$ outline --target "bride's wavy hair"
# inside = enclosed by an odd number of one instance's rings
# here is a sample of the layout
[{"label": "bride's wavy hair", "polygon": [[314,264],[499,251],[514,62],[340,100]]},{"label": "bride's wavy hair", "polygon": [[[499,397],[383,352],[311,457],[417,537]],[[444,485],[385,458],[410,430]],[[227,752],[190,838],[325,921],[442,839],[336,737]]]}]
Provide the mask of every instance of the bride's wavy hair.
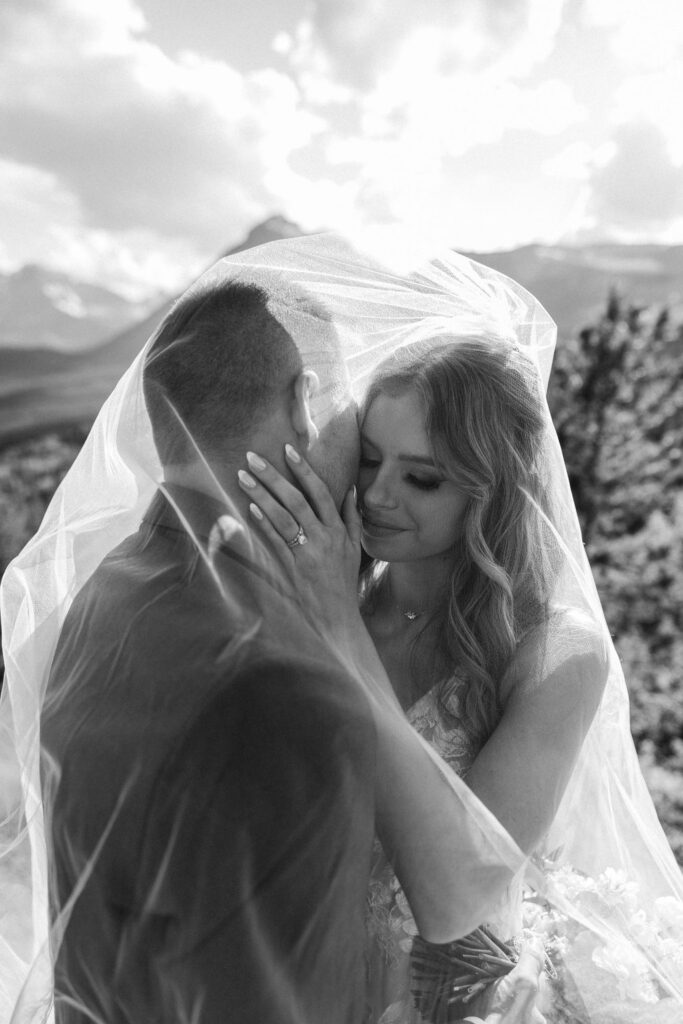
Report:
[{"label": "bride's wavy hair", "polygon": [[[477,739],[484,743],[501,715],[500,682],[523,635],[546,619],[554,574],[552,514],[543,481],[542,454],[548,413],[538,371],[514,342],[489,336],[460,338],[446,337],[405,345],[377,368],[362,405],[365,411],[380,393],[398,397],[408,392],[418,395],[425,412],[425,427],[437,465],[468,495],[461,537],[454,539],[456,555],[446,604],[420,632],[423,636],[431,626],[437,629],[437,655],[443,678],[439,695],[444,709],[450,711],[455,697]],[[366,571],[361,586],[362,597],[370,600],[382,577],[375,569]]]}]

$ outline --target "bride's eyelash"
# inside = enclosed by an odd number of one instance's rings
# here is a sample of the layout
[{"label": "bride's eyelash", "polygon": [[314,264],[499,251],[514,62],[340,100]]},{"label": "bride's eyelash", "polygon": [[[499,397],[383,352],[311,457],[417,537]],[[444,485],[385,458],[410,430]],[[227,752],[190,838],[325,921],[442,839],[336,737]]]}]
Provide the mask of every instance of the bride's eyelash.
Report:
[{"label": "bride's eyelash", "polygon": [[[439,479],[425,479],[418,477],[413,474],[408,474],[405,479],[412,486],[419,490],[426,491],[432,491],[437,489],[443,481]],[[373,468],[380,465],[381,460],[365,456],[361,454],[359,465],[363,468]]]},{"label": "bride's eyelash", "polygon": [[429,480],[421,479],[409,473],[407,479],[410,484],[418,489],[428,491],[435,490],[441,485],[442,481],[438,479],[431,479]]}]

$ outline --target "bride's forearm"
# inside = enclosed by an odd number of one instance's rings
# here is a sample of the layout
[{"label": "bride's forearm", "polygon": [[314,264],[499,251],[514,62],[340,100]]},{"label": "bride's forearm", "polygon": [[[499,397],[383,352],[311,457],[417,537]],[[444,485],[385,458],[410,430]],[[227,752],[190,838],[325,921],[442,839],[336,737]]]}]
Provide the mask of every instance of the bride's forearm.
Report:
[{"label": "bride's forearm", "polygon": [[[421,738],[407,721],[370,635],[359,615],[356,622],[349,621],[343,648],[347,666],[361,682],[372,704],[377,730],[377,832],[408,899],[420,933],[430,942],[441,943],[462,937],[478,926],[521,862],[521,856],[500,827],[480,803]],[[498,842],[490,842],[494,832]]]},{"label": "bride's forearm", "polygon": [[522,856],[504,831],[478,800],[422,740],[403,717],[385,714],[378,719],[377,798],[377,831],[407,897],[420,932],[429,942],[445,943],[468,934],[484,920],[523,862]]}]

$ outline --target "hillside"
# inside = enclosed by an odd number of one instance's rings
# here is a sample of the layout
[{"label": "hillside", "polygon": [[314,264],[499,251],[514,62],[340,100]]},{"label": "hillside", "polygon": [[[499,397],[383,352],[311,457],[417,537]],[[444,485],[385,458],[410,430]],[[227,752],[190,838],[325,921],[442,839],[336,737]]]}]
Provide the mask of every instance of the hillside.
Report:
[{"label": "hillside", "polygon": [[557,323],[560,338],[571,338],[583,327],[597,319],[603,310],[606,297],[611,289],[629,297],[629,302],[638,306],[667,305],[672,315],[683,319],[683,246],[593,244],[582,247],[530,245],[510,252],[470,254],[475,259],[514,278],[539,299]]},{"label": "hillside", "polygon": [[677,855],[683,865],[683,323],[673,320],[666,308],[642,310],[613,294],[602,316],[558,350],[549,399],[571,482],[587,550],[608,623],[623,665],[631,697],[631,726],[649,785]]},{"label": "hillside", "polygon": [[[533,245],[507,252],[470,254],[476,259],[515,278],[538,297],[558,323],[560,339],[570,339],[584,325],[596,319],[611,288],[619,288],[635,305],[668,304],[673,315],[683,317],[683,247],[594,245],[579,249]],[[0,446],[53,427],[91,421],[109,392],[173,303],[171,297],[94,349],[68,354],[51,351],[0,347]],[[256,227],[231,253],[278,238],[297,236],[300,228],[277,216]]]}]

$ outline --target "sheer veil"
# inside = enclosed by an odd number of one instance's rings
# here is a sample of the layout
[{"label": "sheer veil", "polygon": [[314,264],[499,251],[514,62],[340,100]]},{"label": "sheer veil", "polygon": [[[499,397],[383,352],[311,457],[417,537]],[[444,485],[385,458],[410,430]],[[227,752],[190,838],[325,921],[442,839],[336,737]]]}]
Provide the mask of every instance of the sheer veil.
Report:
[{"label": "sheer veil", "polygon": [[[641,775],[630,734],[627,690],[586,558],[563,459],[547,406],[541,469],[550,504],[540,511],[553,567],[552,607],[571,611],[549,630],[523,684],[530,693],[567,681],[561,670],[582,643],[598,647],[609,668],[605,689],[549,833],[534,857],[524,860],[504,830],[451,771],[441,769],[462,812],[462,841],[454,853],[469,884],[473,914],[489,912],[491,879],[499,881],[497,897],[513,875],[524,878],[530,898],[524,928],[539,929],[564,969],[563,997],[577,1021],[672,1020],[683,1004],[683,884]],[[245,608],[236,571],[217,564],[222,544],[233,545],[239,560],[272,577],[271,559],[211,472],[201,444],[177,414],[180,431],[196,453],[196,468],[221,510],[205,530],[185,496],[166,486],[142,386],[145,360],[162,324],[106,401],[76,462],[56,493],[38,533],[8,568],[1,590],[6,676],[0,704],[0,767],[2,786],[0,829],[0,879],[5,902],[0,914],[0,1016],[17,1024],[49,1020],[52,967],[63,928],[109,835],[105,824],[68,899],[49,914],[51,801],[61,768],[41,753],[40,720],[58,639],[68,612],[104,559],[136,531],[160,488],[165,494],[208,576],[216,609],[238,621],[243,644],[260,628],[259,609]],[[393,351],[417,341],[457,344],[458,337],[500,337],[521,351],[544,391],[550,372],[556,333],[552,319],[530,293],[510,279],[449,250],[427,254],[399,233],[384,232],[354,244],[337,235],[324,234],[273,242],[217,262],[189,291],[197,294],[226,278],[255,283],[266,289],[296,288],[319,303],[334,326],[356,399],[360,401],[376,367]],[[317,328],[286,307],[280,316],[305,362],[319,358]],[[395,713],[379,702],[368,680],[358,680],[381,728]],[[68,685],[48,698],[52,704],[71,697]]]}]

